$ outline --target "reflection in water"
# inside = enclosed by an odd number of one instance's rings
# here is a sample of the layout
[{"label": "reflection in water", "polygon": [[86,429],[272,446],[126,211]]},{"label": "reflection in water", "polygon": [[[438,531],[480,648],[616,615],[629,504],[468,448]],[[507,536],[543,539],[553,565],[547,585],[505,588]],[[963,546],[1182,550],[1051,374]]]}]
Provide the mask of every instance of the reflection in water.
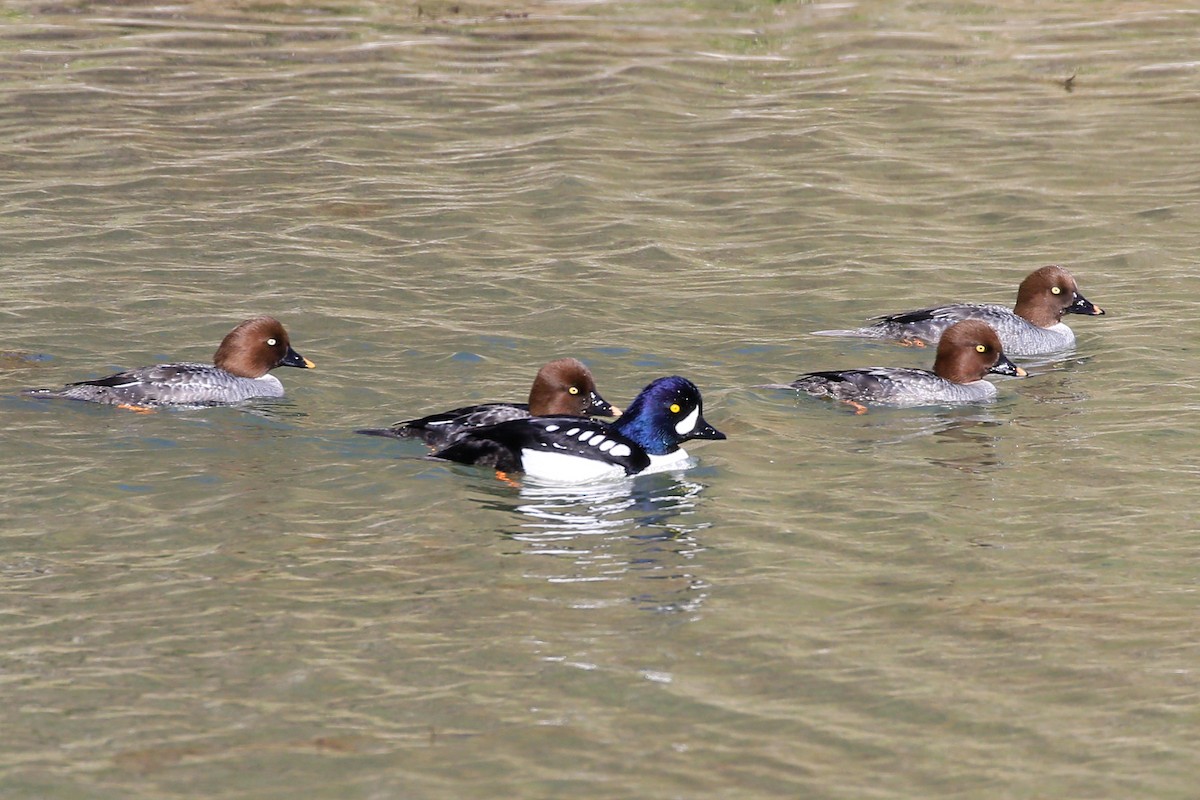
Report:
[{"label": "reflection in water", "polygon": [[16,369],[27,368],[32,365],[42,362],[47,362],[53,359],[51,356],[44,354],[32,353],[21,351],[0,351],[0,369]]},{"label": "reflection in water", "polygon": [[641,607],[661,611],[690,611],[700,607],[709,585],[696,574],[696,557],[704,548],[695,537],[708,523],[690,522],[704,485],[684,478],[681,473],[665,473],[588,486],[557,486],[525,482],[511,508],[519,516],[516,526],[501,532],[522,546],[521,554],[550,557],[536,565],[537,575],[551,584],[611,584],[620,588],[615,598],[585,598],[573,591],[567,602],[575,606],[633,601]]},{"label": "reflection in water", "polygon": [[908,415],[901,429],[897,431],[896,420],[879,418],[876,424],[868,426],[866,430],[894,434],[871,441],[886,444],[897,444],[930,436],[956,441],[969,439],[973,431],[977,435],[981,430],[1001,426],[1005,421],[997,419],[987,410],[974,407],[964,407]]},{"label": "reflection in water", "polygon": [[1091,357],[1079,355],[1073,350],[1031,356],[1023,356],[1019,358],[1020,365],[1027,370],[1028,378],[1032,378],[1050,373],[1072,370],[1084,365],[1091,361]]},{"label": "reflection in water", "polygon": [[300,420],[309,416],[308,412],[300,408],[290,399],[282,398],[272,400],[268,402],[255,402],[235,406],[236,409],[247,414],[258,417],[268,421],[284,424],[294,420]]},{"label": "reflection in water", "polygon": [[[1030,370],[1030,377],[1022,381],[1018,388],[1021,399],[1043,404],[1065,406],[1069,412],[1077,411],[1081,404],[1091,399],[1089,394],[1078,389],[1074,385],[1072,368],[1077,364],[1082,363],[1087,359],[1043,365],[1044,369],[1038,370]],[[1047,409],[1041,409],[1039,413],[1044,413]]]},{"label": "reflection in water", "polygon": [[932,464],[968,473],[984,473],[1003,465],[998,429],[1006,423],[997,420],[981,417],[968,417],[951,421],[937,427],[931,432],[938,443],[969,446],[957,449],[954,455],[932,457],[927,460]]},{"label": "reflection in water", "polygon": [[[876,455],[881,446],[889,448],[899,445],[915,445],[923,463],[971,473],[981,473],[1003,466],[1001,429],[1011,422],[1006,418],[996,416],[993,407],[965,407],[924,411],[904,410],[889,410],[870,420],[863,420],[863,427],[856,432],[857,443],[849,448],[855,452]],[[921,447],[921,441],[930,440],[942,447],[932,450]]]}]

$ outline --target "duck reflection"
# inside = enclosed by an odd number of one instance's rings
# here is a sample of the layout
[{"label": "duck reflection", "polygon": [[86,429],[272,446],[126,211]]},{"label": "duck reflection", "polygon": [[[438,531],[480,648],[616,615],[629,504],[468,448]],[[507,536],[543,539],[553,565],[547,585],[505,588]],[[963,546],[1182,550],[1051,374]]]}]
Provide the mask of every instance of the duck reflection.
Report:
[{"label": "duck reflection", "polygon": [[[985,409],[967,408],[938,409],[933,411],[898,411],[877,415],[875,419],[852,431],[853,439],[845,448],[853,452],[896,459],[896,447],[912,448],[905,450],[930,465],[968,472],[985,473],[1004,466],[1003,428],[1011,423],[1009,417],[990,408]],[[934,450],[927,446],[929,441],[938,446]]]},{"label": "duck reflection", "polygon": [[[697,573],[697,556],[705,550],[696,535],[710,524],[695,518],[703,485],[678,473],[663,473],[590,486],[557,486],[526,481],[511,502],[516,524],[500,532],[521,547],[519,554],[540,557],[527,574],[562,590],[573,588],[565,602],[577,607],[631,602],[648,610],[680,612],[696,610],[706,597],[708,585]],[[596,584],[611,585],[617,591],[605,598],[599,588]],[[590,585],[589,598],[577,591],[580,584]]]},{"label": "duck reflection", "polygon": [[930,426],[930,433],[938,444],[948,446],[948,454],[928,457],[928,463],[966,473],[985,474],[1005,465],[999,428],[1007,423],[992,418],[976,416],[935,423]]}]

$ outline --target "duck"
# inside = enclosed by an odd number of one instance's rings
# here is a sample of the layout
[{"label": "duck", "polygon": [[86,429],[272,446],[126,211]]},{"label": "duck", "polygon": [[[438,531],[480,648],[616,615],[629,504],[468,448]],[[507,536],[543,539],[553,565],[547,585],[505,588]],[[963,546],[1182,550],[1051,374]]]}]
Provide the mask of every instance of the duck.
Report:
[{"label": "duck", "polygon": [[527,403],[510,403],[496,402],[465,406],[415,419],[398,422],[387,428],[369,428],[355,430],[361,434],[406,439],[419,439],[436,448],[446,448],[469,430],[511,420],[537,416],[619,416],[622,411],[599,395],[592,373],[582,362],[574,358],[562,358],[548,362],[540,368],[531,387]]},{"label": "duck", "polygon": [[680,444],[690,440],[723,440],[728,438],[704,419],[702,396],[693,382],[678,375],[655,379],[643,389],[624,412],[612,424],[596,419],[567,416],[529,417],[469,430],[451,446],[434,453],[432,458],[466,464],[492,467],[502,476],[512,472],[524,472],[527,477],[554,483],[581,483],[686,468],[693,462]]},{"label": "duck", "polygon": [[25,394],[36,397],[59,398],[105,404],[136,410],[147,410],[160,406],[209,406],[234,404],[254,398],[277,398],[285,395],[282,383],[270,371],[281,366],[314,369],[315,364],[292,349],[287,331],[277,319],[269,316],[256,316],[242,322],[225,336],[216,351],[211,364],[186,362],[166,363],[119,372],[102,378],[72,383],[58,389],[27,389]]},{"label": "duck", "polygon": [[932,405],[952,405],[993,401],[997,395],[997,388],[983,377],[990,373],[1021,377],[1028,373],[1014,364],[1006,356],[999,336],[991,326],[979,320],[965,320],[952,325],[941,335],[932,371],[912,368],[892,367],[873,367],[808,373],[787,384],[771,384],[764,388],[791,388],[815,397],[828,398],[850,405],[858,415],[866,413],[869,406],[909,407]]},{"label": "duck", "polygon": [[1097,316],[1107,313],[1083,296],[1073,275],[1061,265],[1048,265],[1033,271],[1019,285],[1015,307],[1011,310],[1001,305],[972,303],[954,303],[876,317],[874,324],[855,329],[814,331],[813,335],[883,339],[914,346],[936,345],[943,334],[954,323],[967,319],[982,320],[994,328],[999,336],[1006,354],[1010,356],[1034,356],[1070,349],[1075,343],[1074,331],[1062,321],[1066,313]]}]

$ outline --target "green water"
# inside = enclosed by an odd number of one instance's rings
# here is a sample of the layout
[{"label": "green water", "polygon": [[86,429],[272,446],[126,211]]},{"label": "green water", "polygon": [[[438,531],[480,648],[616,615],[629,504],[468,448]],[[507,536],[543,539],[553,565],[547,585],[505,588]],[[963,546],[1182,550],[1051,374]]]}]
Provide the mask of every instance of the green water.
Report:
[{"label": "green water", "polygon": [[[5,333],[0,379],[5,426],[0,513],[0,793],[7,798],[928,798],[1192,798],[1197,777],[1196,381],[1197,277],[1194,262],[1200,154],[1200,15],[1189,10],[1108,1],[1045,4],[549,3],[534,5],[9,5],[0,34],[0,214]],[[475,400],[522,399],[542,362],[569,354],[588,362],[605,397],[623,407],[654,376],[683,373],[703,389],[706,417],[730,439],[695,445],[696,469],[573,493],[499,483],[488,473],[423,461],[421,447],[351,433]],[[1108,316],[1072,319],[1078,350],[1002,380],[994,406],[852,414],[752,386],[845,365],[929,365],[929,352],[811,337],[805,333],[948,299],[1011,302],[1021,277],[1042,264],[1064,263]],[[140,415],[83,404],[31,402],[17,392],[169,359],[205,360],[231,326],[257,312],[279,316],[317,371],[279,370],[288,399],[254,407]]]}]

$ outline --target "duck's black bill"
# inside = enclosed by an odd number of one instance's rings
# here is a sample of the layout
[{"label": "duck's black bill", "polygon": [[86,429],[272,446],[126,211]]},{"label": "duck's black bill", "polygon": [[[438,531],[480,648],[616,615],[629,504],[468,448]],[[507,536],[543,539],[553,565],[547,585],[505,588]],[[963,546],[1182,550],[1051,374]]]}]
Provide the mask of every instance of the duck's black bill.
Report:
[{"label": "duck's black bill", "polygon": [[692,432],[688,434],[687,439],[726,440],[727,436],[713,427],[702,418],[701,418]]},{"label": "duck's black bill", "polygon": [[1076,291],[1072,304],[1066,308],[1066,312],[1085,315],[1104,315],[1105,311],[1100,307],[1094,304]]},{"label": "duck's black bill", "polygon": [[585,414],[592,416],[617,417],[621,415],[621,410],[602,398],[596,391],[590,391],[588,399],[589,403],[585,410]]},{"label": "duck's black bill", "polygon": [[289,346],[288,350],[283,359],[279,362],[279,366],[285,366],[310,369],[316,368],[313,362],[302,356]]},{"label": "duck's black bill", "polygon": [[989,371],[994,373],[1019,377],[1023,377],[1028,374],[1024,369],[1012,363],[1005,355],[1001,354],[999,360]]}]

